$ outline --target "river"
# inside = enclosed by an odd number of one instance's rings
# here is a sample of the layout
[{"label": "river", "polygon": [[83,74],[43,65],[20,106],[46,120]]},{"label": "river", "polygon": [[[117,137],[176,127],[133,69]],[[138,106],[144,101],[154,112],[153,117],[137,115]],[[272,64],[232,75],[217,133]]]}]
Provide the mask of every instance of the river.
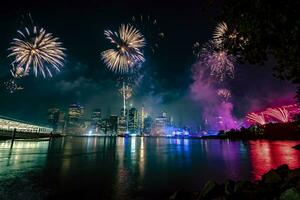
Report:
[{"label": "river", "polygon": [[83,199],[89,199],[96,196],[100,199],[165,199],[174,191],[179,188],[185,188],[189,190],[198,190],[205,181],[212,179],[220,182],[226,179],[241,180],[246,179],[255,180],[270,169],[286,163],[292,168],[300,167],[300,152],[290,148],[300,142],[300,141],[271,141],[261,140],[244,142],[240,141],[160,138],[143,138],[139,137],[127,138],[99,137],[66,137],[40,142],[16,141],[10,150],[10,141],[0,141],[0,195],[1,199],[57,199],[75,197]]}]

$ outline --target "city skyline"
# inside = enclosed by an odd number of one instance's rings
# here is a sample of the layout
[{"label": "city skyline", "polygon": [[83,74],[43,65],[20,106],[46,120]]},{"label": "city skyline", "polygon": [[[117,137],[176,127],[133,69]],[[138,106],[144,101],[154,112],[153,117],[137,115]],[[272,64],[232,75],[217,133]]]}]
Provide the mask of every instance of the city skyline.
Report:
[{"label": "city skyline", "polygon": [[[66,0],[57,5],[42,3],[33,0],[24,4],[19,4],[22,9],[16,9],[12,2],[2,7],[0,22],[2,26],[0,44],[0,65],[3,69],[0,73],[2,83],[0,96],[1,100],[0,109],[2,115],[39,123],[45,123],[45,111],[50,107],[60,107],[65,110],[71,102],[79,102],[84,105],[88,117],[94,108],[101,107],[104,112],[118,113],[122,100],[118,91],[120,87],[118,76],[109,71],[101,59],[101,52],[109,46],[103,35],[104,30],[117,28],[120,24],[132,22],[132,17],[141,15],[153,17],[165,35],[154,55],[145,51],[145,61],[142,66],[138,81],[140,83],[133,90],[133,96],[127,101],[138,107],[144,106],[149,108],[149,113],[157,113],[162,110],[167,110],[173,117],[175,121],[194,126],[205,123],[206,107],[215,107],[218,102],[207,101],[201,95],[193,93],[193,88],[197,82],[193,76],[193,66],[197,64],[197,60],[191,51],[196,41],[200,46],[210,39],[218,20],[210,20],[219,9],[207,7],[204,2],[201,6],[194,2],[185,3],[188,7],[182,16],[177,16],[177,9],[183,4],[179,1],[163,2],[154,4],[148,3],[125,2],[117,4],[106,2],[101,4],[93,1],[83,9],[80,4],[76,3],[70,8]],[[21,29],[29,13],[36,24],[58,36],[66,49],[66,62],[59,73],[54,73],[53,78],[36,77],[32,74],[23,78],[20,83],[24,89],[11,93],[5,89],[5,83],[11,78],[10,67],[11,59],[7,58],[10,41],[16,36],[16,30]],[[226,85],[231,91],[232,115],[237,119],[243,119],[248,112],[258,111],[270,106],[279,106],[277,102],[294,103],[295,86],[285,81],[278,80],[272,76],[272,69],[276,62],[271,58],[264,67],[236,64],[235,79],[226,81]],[[119,10],[118,16],[112,10]],[[56,15],[51,14],[54,10]],[[208,91],[200,92],[209,93]]]}]

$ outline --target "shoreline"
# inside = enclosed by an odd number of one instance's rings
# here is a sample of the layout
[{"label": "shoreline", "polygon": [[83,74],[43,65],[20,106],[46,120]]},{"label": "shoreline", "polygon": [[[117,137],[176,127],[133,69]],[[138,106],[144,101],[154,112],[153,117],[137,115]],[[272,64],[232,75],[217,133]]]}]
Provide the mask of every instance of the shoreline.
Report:
[{"label": "shoreline", "polygon": [[260,180],[252,181],[247,180],[239,181],[235,181],[228,179],[221,183],[217,183],[217,182],[213,180],[209,180],[201,187],[199,191],[188,191],[182,188],[178,190],[169,196],[169,200],[211,200],[220,199],[225,200],[236,199],[251,200],[255,199],[260,200],[272,199],[285,200],[296,200],[300,199],[300,167],[293,169],[291,169],[285,164],[273,169],[269,170],[268,172],[262,175]]}]

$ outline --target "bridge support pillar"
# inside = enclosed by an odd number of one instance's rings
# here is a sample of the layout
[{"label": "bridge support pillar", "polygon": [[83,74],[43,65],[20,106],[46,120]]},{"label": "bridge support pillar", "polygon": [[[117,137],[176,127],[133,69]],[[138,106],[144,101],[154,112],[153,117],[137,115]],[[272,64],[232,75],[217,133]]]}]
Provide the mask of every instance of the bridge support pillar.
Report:
[{"label": "bridge support pillar", "polygon": [[11,147],[12,149],[13,145],[15,139],[16,133],[16,127],[13,132],[11,144],[11,145],[10,149]]}]

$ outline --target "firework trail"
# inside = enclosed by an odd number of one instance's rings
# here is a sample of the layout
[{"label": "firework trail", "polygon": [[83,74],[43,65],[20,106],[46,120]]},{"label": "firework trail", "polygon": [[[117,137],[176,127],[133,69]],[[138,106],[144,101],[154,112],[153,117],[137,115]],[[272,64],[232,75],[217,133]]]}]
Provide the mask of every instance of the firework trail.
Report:
[{"label": "firework trail", "polygon": [[227,102],[231,97],[231,93],[230,90],[229,90],[225,88],[222,88],[217,90],[217,95],[221,98],[223,102]]},{"label": "firework trail", "polygon": [[147,46],[151,51],[153,55],[157,50],[159,47],[160,42],[165,38],[165,34],[161,31],[160,27],[156,19],[153,17],[149,15],[139,15],[137,16],[133,16],[131,20],[132,24],[137,28],[138,28],[143,35],[144,35],[147,40]]},{"label": "firework trail", "polygon": [[264,117],[263,113],[258,114],[256,113],[248,113],[246,117],[250,123],[254,124],[265,125],[266,123],[265,117]]},{"label": "firework trail", "polygon": [[145,46],[145,40],[143,36],[140,31],[129,24],[125,25],[123,23],[120,27],[118,32],[113,32],[109,30],[104,31],[104,34],[107,40],[116,47],[114,49],[110,49],[106,50],[101,53],[102,59],[107,66],[110,70],[116,73],[120,73],[122,74],[130,72],[131,69],[138,64],[144,62],[145,60],[144,56],[141,49]]},{"label": "firework trail", "polygon": [[235,57],[233,55],[229,54],[227,50],[223,49],[217,49],[212,41],[210,41],[204,45],[199,56],[200,62],[203,62],[203,64],[210,68],[211,74],[212,75],[216,77],[217,77],[220,82],[224,81],[225,77],[235,78],[234,77],[234,73],[235,67],[234,69],[234,64],[236,61]]},{"label": "firework trail", "polygon": [[289,115],[290,117],[288,110],[284,108],[268,108],[264,113],[269,116],[272,117],[280,122],[285,123],[289,122]]},{"label": "firework trail", "polygon": [[44,78],[48,75],[52,78],[52,72],[50,71],[50,67],[59,72],[61,66],[62,68],[65,55],[65,50],[62,46],[62,43],[58,42],[59,38],[55,37],[50,33],[48,33],[42,28],[38,29],[35,25],[32,29],[25,27],[24,31],[18,31],[18,37],[13,39],[12,46],[8,49],[11,53],[10,52],[9,56],[14,58],[12,65],[16,64],[20,69],[20,67],[24,69],[24,74],[28,74],[31,67],[36,77],[39,71],[42,74]]},{"label": "firework trail", "polygon": [[119,94],[120,92],[121,96],[124,96],[125,100],[127,100],[132,96],[133,90],[130,86],[126,85],[123,89],[123,87],[119,89]]}]

